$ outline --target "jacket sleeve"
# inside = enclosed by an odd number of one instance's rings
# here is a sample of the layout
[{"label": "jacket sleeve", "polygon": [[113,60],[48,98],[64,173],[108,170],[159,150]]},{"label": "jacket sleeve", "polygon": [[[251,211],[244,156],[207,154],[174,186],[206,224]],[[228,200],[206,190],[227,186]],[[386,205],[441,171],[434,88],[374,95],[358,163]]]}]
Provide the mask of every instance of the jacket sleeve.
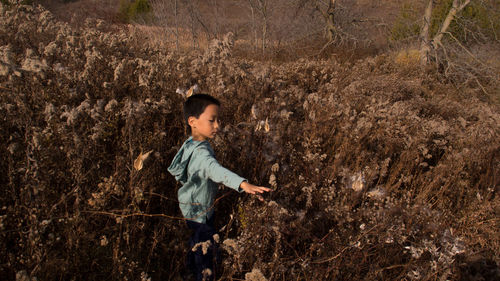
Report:
[{"label": "jacket sleeve", "polygon": [[200,169],[205,177],[210,179],[214,182],[223,184],[239,192],[243,191],[240,187],[241,182],[248,180],[227,169],[218,163],[214,156],[207,147],[203,146],[199,146],[197,149],[196,154],[200,162]]}]

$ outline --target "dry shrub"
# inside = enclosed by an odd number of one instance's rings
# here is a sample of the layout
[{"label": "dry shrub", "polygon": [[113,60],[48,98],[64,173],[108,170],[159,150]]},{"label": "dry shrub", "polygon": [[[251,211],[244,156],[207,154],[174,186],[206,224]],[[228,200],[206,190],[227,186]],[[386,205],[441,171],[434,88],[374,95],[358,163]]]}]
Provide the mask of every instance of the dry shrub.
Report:
[{"label": "dry shrub", "polygon": [[[251,221],[240,228],[240,256],[253,257],[238,268],[250,268],[256,264],[270,279],[293,278],[312,280],[330,278],[398,280],[405,278],[418,280],[452,275],[447,269],[452,268],[454,256],[468,251],[466,245],[475,248],[478,237],[470,240],[456,235],[452,228],[467,232],[460,220],[468,221],[474,210],[461,211],[481,198],[495,198],[498,194],[498,179],[491,177],[491,173],[498,173],[499,166],[486,159],[497,158],[498,114],[494,109],[487,109],[474,98],[456,102],[453,88],[423,76],[406,77],[394,71],[398,68],[383,56],[353,64],[340,65],[333,62],[298,62],[264,73],[270,89],[269,98],[263,97],[255,105],[256,111],[269,113],[257,119],[270,121],[271,130],[267,135],[268,140],[259,152],[269,166],[278,161],[281,168],[276,180],[279,187],[271,197],[281,209],[274,210],[268,206],[249,205],[243,213],[243,221]],[[493,210],[482,223],[498,225]],[[482,244],[498,232],[490,228],[491,232],[480,234]],[[255,148],[250,147],[243,156],[251,155]],[[498,249],[493,241],[489,246],[480,248]],[[296,131],[299,126],[304,134]]]},{"label": "dry shrub", "polygon": [[73,26],[81,28],[90,14],[93,18],[104,20],[104,21],[116,23],[120,21],[119,15],[120,1],[118,0],[103,0],[99,1],[91,0],[34,0],[33,3],[42,5],[52,13],[59,20],[69,23]]},{"label": "dry shrub", "polygon": [[[232,58],[233,36],[212,42],[206,53],[181,56],[140,45],[124,31],[113,34],[105,32],[102,21],[87,21],[86,27],[78,31],[54,20],[50,13],[39,7],[13,5],[8,8],[0,5],[0,156],[0,184],[2,188],[0,218],[1,274],[8,279],[36,277],[40,279],[181,279],[185,252],[184,241],[188,234],[178,211],[175,181],[165,170],[185,137],[181,114],[182,97],[175,90],[195,85],[222,100],[223,130],[213,142],[221,163],[255,183],[268,184],[275,189],[263,202],[231,192],[216,204],[225,255],[220,279],[315,280],[341,279],[358,280],[432,280],[439,279],[498,278],[499,247],[498,228],[500,156],[498,107],[457,92],[456,88],[429,72],[407,71],[384,55],[352,62],[302,60],[277,66]],[[137,155],[153,150],[140,171],[132,168]]]},{"label": "dry shrub", "polygon": [[398,52],[395,57],[395,63],[402,67],[406,67],[417,66],[420,64],[421,59],[421,55],[419,50],[415,49],[403,49]]},{"label": "dry shrub", "polygon": [[[128,25],[130,35],[132,33],[132,38],[136,38],[136,40],[141,40],[137,43],[144,44],[155,49],[159,49],[168,50],[172,52],[174,51],[187,52],[194,49],[192,39],[192,35],[188,29],[182,28],[177,29],[158,26],[151,26],[139,24]],[[197,38],[197,44],[199,48],[204,50],[208,48],[209,42],[208,37],[201,33]],[[177,41],[178,43],[178,49],[177,46]],[[176,35],[178,31],[178,36]]]}]

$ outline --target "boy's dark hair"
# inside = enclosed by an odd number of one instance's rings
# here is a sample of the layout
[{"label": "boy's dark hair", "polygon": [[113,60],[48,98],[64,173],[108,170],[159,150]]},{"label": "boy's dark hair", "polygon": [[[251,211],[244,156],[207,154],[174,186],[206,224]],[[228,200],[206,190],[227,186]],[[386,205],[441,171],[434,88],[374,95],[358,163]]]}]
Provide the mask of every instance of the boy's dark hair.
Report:
[{"label": "boy's dark hair", "polygon": [[184,117],[186,124],[186,129],[189,136],[191,133],[191,128],[188,122],[189,117],[193,116],[198,119],[205,110],[207,106],[212,104],[220,106],[220,102],[215,98],[207,94],[194,94],[187,99],[184,103],[183,109],[184,113]]}]

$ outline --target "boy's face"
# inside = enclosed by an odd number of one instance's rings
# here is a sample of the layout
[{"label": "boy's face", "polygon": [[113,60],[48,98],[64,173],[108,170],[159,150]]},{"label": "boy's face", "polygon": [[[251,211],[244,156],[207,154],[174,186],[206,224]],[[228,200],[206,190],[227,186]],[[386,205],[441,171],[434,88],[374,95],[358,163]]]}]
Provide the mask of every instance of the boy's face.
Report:
[{"label": "boy's face", "polygon": [[193,116],[188,118],[188,122],[191,128],[193,139],[199,141],[203,141],[209,138],[214,138],[217,132],[219,127],[219,123],[218,116],[219,106],[213,104],[209,104],[205,109],[203,113],[197,118]]}]

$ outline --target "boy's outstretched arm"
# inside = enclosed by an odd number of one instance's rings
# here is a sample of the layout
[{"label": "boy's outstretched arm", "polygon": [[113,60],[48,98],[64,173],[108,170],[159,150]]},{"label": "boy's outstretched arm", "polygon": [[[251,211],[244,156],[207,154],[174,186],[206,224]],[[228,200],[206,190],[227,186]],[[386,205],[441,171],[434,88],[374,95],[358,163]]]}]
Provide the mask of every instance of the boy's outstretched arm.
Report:
[{"label": "boy's outstretched arm", "polygon": [[[197,157],[200,164],[200,169],[205,177],[209,178],[213,181],[217,183],[221,183],[240,192],[244,191],[251,194],[259,194],[271,191],[272,190],[266,187],[258,186],[248,183],[247,180],[239,176],[231,171],[220,165],[214,156],[212,151],[206,146],[199,146],[196,150]],[[263,200],[261,196],[259,195],[259,199]]]},{"label": "boy's outstretched arm", "polygon": [[259,200],[263,201],[263,197],[258,194],[271,191],[271,189],[266,187],[258,186],[251,184],[246,181],[244,181],[240,184],[240,188],[244,190],[247,193],[253,194],[257,194],[259,199]]}]

